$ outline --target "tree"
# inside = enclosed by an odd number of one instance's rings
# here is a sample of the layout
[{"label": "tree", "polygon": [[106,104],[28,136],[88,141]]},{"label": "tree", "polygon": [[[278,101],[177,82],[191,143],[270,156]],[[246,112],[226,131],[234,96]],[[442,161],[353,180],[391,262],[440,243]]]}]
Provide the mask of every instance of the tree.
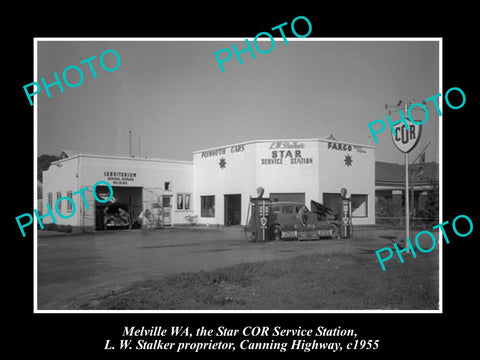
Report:
[{"label": "tree", "polygon": [[427,195],[425,201],[425,206],[422,215],[435,221],[439,219],[439,187],[438,183],[432,181],[431,184],[432,189],[427,191]]},{"label": "tree", "polygon": [[51,163],[60,159],[60,157],[55,155],[48,155],[44,154],[46,155],[40,155],[37,159],[37,179],[39,182],[43,182],[43,171],[48,170],[49,167]]},{"label": "tree", "polygon": [[395,211],[393,201],[391,196],[387,197],[379,196],[376,199],[376,216],[379,217],[392,217],[395,215]]}]

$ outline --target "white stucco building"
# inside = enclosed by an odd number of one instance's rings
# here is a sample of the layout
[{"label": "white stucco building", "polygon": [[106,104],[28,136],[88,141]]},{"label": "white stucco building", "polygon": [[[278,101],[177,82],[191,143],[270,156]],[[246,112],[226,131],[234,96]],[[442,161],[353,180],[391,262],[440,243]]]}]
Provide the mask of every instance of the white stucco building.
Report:
[{"label": "white stucco building", "polygon": [[345,187],[352,199],[353,213],[353,224],[375,224],[375,170],[374,147],[341,142],[331,139],[296,139],[292,140],[260,140],[197,151],[193,152],[193,176],[194,212],[199,215],[202,223],[223,224],[246,224],[249,196],[255,196],[257,187],[263,187],[266,192],[264,196],[269,197],[274,201],[297,201],[306,203],[309,208],[311,199],[336,210],[341,188]]},{"label": "white stucco building", "polygon": [[[124,207],[134,218],[147,209],[154,215],[154,219],[166,225],[186,222],[185,216],[193,213],[190,206],[193,184],[192,162],[171,160],[85,154],[62,151],[63,159],[53,162],[47,171],[43,171],[43,214],[47,213],[46,203],[53,208],[59,198],[67,196],[73,199],[76,205],[76,212],[68,200],[59,201],[61,213],[65,216],[73,215],[67,219],[56,216],[57,224],[67,224],[86,230],[103,228],[103,209],[112,203],[103,204],[96,201],[92,193],[93,187],[98,181],[106,181],[112,186],[114,201]],[[110,195],[107,186],[99,185],[96,189],[98,198],[105,198]],[[78,195],[73,194],[85,187],[89,188]],[[47,223],[52,222],[51,217],[46,217],[43,222]],[[88,207],[82,199],[80,194],[84,194]]]},{"label": "white stucco building", "polygon": [[[67,219],[56,216],[57,224],[71,224],[74,228],[89,229],[99,229],[103,223],[103,209],[108,205],[95,201],[91,188],[99,181],[106,181],[111,184],[115,202],[127,210],[132,218],[136,217],[147,209],[163,225],[188,224],[187,215],[197,215],[199,224],[237,225],[246,223],[250,196],[255,196],[257,187],[264,187],[265,195],[275,201],[287,200],[304,202],[309,206],[311,200],[320,202],[336,211],[341,188],[346,188],[352,200],[353,225],[375,224],[375,159],[373,146],[341,142],[331,137],[326,139],[288,139],[258,140],[193,151],[193,162],[172,160],[96,155],[62,152],[62,159],[52,163],[49,169],[43,173],[43,215],[47,212],[46,203],[53,208],[58,199],[67,196],[73,198],[77,210]],[[60,200],[59,209],[65,217],[73,212],[71,204],[66,200]],[[107,186],[98,185],[96,190],[98,197],[108,196]],[[88,210],[77,191],[89,187],[83,192],[87,201]],[[51,217],[44,217],[43,223],[51,222]]]}]

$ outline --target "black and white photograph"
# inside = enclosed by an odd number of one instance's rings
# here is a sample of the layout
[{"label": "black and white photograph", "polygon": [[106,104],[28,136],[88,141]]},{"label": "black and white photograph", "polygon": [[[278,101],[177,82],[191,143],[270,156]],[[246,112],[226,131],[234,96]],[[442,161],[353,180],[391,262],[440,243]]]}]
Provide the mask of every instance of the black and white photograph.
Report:
[{"label": "black and white photograph", "polygon": [[[434,100],[439,92],[441,39],[313,39],[293,37],[265,37],[245,40],[175,39],[38,39],[36,43],[40,92],[34,96],[37,108],[38,212],[42,222],[37,228],[37,310],[310,310],[440,310],[441,283],[437,229],[416,239],[417,234],[439,223],[440,126]],[[405,154],[395,143],[413,148],[408,154],[408,171],[405,167]],[[407,235],[421,250],[408,250]],[[407,129],[401,115],[417,121]],[[308,32],[310,22],[299,18],[300,22]],[[406,229],[405,208],[408,204],[409,223]],[[390,122],[398,127],[392,136]]]},{"label": "black and white photograph", "polygon": [[475,302],[477,211],[475,184],[475,108],[477,94],[472,63],[473,34],[459,8],[442,17],[406,6],[363,17],[352,8],[338,13],[316,10],[255,13],[252,9],[226,13],[144,13],[133,7],[130,15],[98,15],[82,22],[54,22],[40,22],[7,40],[18,55],[9,70],[8,106],[19,113],[7,119],[9,137],[19,137],[9,155],[8,178],[15,186],[3,186],[15,198],[8,207],[9,247],[4,254],[18,262],[5,273],[14,321],[7,342],[16,349],[34,348],[40,355],[70,354],[112,356],[221,356],[261,354],[295,356],[378,355],[436,355],[448,350],[460,355],[473,349],[475,329],[466,330]]}]

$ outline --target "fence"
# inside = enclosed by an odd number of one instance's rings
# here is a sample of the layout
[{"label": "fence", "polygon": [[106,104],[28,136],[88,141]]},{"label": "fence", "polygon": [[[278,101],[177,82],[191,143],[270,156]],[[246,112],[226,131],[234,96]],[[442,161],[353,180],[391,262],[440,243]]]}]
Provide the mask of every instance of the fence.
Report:
[{"label": "fence", "polygon": [[[410,227],[413,229],[427,229],[439,224],[439,218],[417,217],[410,217]],[[376,225],[382,225],[394,228],[405,228],[405,217],[384,217],[376,216]]]}]

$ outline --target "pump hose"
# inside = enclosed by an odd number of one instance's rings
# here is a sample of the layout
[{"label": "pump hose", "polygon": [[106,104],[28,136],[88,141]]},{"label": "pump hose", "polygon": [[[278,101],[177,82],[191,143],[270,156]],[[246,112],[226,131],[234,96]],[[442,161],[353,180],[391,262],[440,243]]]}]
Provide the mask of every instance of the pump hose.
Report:
[{"label": "pump hose", "polygon": [[251,238],[247,235],[248,231],[247,229],[249,221],[250,214],[251,202],[250,202],[248,207],[247,212],[246,224],[244,229],[244,233],[245,237],[248,242],[256,242],[257,238],[258,235],[256,231],[257,227],[256,221],[257,221],[256,217],[254,215],[253,219],[255,223],[254,226],[255,231],[254,232],[254,237]]}]

